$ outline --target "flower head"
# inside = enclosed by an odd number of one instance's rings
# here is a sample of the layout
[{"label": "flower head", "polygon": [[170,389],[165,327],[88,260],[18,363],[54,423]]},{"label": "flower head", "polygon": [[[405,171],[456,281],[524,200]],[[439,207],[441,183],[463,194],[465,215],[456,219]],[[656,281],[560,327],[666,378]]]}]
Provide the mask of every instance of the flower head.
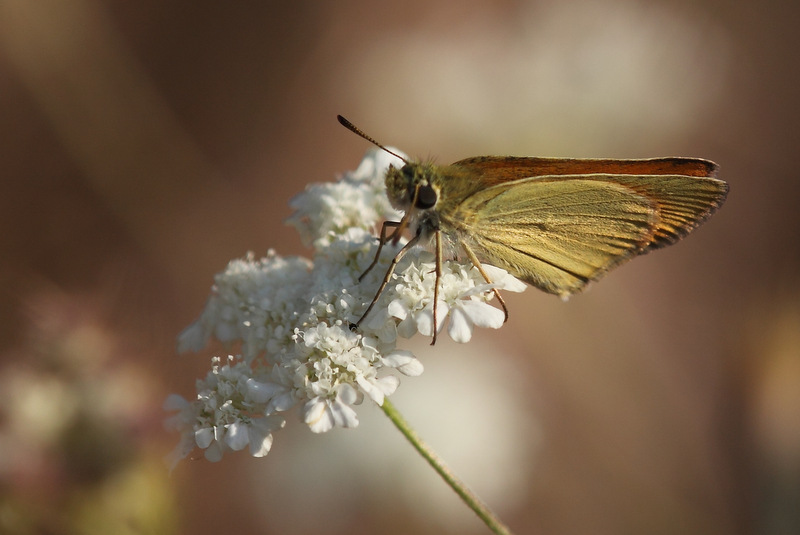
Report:
[{"label": "flower head", "polygon": [[[501,269],[483,266],[494,282],[490,285],[471,263],[444,261],[438,282],[432,255],[422,248],[413,248],[403,259],[372,310],[356,331],[350,329],[373,299],[391,260],[405,241],[385,244],[375,267],[365,274],[377,254],[376,230],[381,220],[398,218],[385,195],[384,174],[389,165],[400,160],[382,151],[370,150],[356,171],[346,173],[335,183],[312,185],[290,202],[295,211],[288,221],[314,249],[313,260],[296,257],[283,258],[272,251],[259,260],[251,254],[231,262],[216,278],[204,312],[178,338],[179,351],[199,350],[213,337],[224,344],[237,344],[241,349],[240,355],[214,360],[207,378],[197,382],[197,397],[193,402],[171,395],[164,407],[177,412],[167,423],[183,435],[171,458],[173,464],[197,447],[204,450],[207,460],[219,460],[225,451],[248,448],[253,456],[265,456],[272,444],[272,434],[286,423],[280,414],[298,406],[302,420],[314,432],[359,425],[355,407],[367,398],[379,405],[399,387],[399,380],[393,371],[410,376],[422,374],[423,366],[411,352],[398,348],[398,340],[419,333],[429,336],[449,322],[447,332],[456,342],[469,342],[475,326],[497,328],[503,324],[503,312],[490,304],[494,288],[520,292],[526,286]],[[433,303],[434,287],[439,282],[439,302]],[[437,307],[439,325],[433,326],[433,306]]]},{"label": "flower head", "polygon": [[164,409],[177,411],[166,423],[167,427],[182,432],[181,441],[168,458],[172,467],[191,452],[195,446],[205,450],[207,460],[218,461],[226,450],[241,450],[248,446],[251,454],[257,457],[266,456],[272,444],[272,432],[283,427],[286,421],[280,416],[266,415],[247,387],[254,371],[242,360],[229,356],[225,365],[215,356],[213,366],[206,378],[197,382],[197,399],[192,403],[177,395],[170,395],[164,403]]}]

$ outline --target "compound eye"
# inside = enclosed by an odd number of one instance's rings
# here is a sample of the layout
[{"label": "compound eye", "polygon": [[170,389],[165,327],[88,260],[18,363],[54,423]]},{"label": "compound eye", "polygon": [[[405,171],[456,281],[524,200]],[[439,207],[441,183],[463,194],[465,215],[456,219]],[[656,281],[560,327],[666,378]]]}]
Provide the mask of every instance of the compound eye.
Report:
[{"label": "compound eye", "polygon": [[427,209],[435,206],[438,199],[438,195],[431,185],[421,185],[418,189],[415,207],[419,209]]}]

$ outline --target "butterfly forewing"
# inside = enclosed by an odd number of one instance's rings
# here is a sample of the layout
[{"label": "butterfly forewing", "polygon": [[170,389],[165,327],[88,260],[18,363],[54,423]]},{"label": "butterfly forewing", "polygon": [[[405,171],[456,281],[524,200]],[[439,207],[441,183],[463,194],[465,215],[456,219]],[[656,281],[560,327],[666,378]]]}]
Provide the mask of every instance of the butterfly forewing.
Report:
[{"label": "butterfly forewing", "polygon": [[658,223],[652,240],[643,252],[673,244],[683,237],[713,214],[725,200],[728,189],[726,182],[713,178],[668,175],[662,176],[599,175],[588,178],[603,181],[610,181],[628,187],[652,200],[659,215]]},{"label": "butterfly forewing", "polygon": [[579,178],[617,183],[630,188],[653,201],[659,214],[659,226],[655,229],[653,240],[645,250],[656,249],[676,242],[714,213],[724,203],[729,187],[724,181],[715,179],[719,167],[711,161],[693,158],[664,158],[633,160],[542,158],[532,157],[505,157],[483,156],[461,160],[446,168],[458,175],[469,177],[473,185],[472,193],[492,186],[530,178],[546,178],[568,180]]},{"label": "butterfly forewing", "polygon": [[481,190],[464,200],[451,216],[442,215],[442,228],[455,228],[457,236],[475,249],[478,255],[489,263],[506,269],[518,277],[550,293],[566,295],[577,291],[612,267],[636,254],[650,243],[658,223],[658,214],[652,200],[628,187],[607,181],[586,180],[582,177],[540,177],[507,182]]},{"label": "butterfly forewing", "polygon": [[535,177],[573,175],[591,175],[595,174],[644,176],[644,175],[704,177],[716,177],[718,166],[711,161],[694,158],[661,158],[630,160],[592,159],[570,159],[531,157],[481,156],[461,160],[449,166],[481,177],[483,182],[488,186],[508,181]]}]

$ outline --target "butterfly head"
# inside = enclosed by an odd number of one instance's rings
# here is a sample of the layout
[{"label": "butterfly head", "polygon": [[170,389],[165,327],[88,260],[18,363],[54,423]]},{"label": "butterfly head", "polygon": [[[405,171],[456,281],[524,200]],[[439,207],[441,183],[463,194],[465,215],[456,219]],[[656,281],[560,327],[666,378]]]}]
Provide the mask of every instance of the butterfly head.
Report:
[{"label": "butterfly head", "polygon": [[437,174],[435,166],[431,164],[425,164],[414,162],[409,162],[399,168],[392,166],[387,170],[385,182],[389,199],[394,208],[406,212],[411,208],[421,210],[427,210],[435,207],[439,199],[439,188],[435,185]]}]

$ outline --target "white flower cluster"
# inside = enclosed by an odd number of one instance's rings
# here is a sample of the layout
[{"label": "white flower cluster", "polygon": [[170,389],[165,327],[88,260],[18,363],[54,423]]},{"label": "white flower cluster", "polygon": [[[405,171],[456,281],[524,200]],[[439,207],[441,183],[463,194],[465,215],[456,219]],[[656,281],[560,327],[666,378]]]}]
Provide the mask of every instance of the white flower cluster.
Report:
[{"label": "white flower cluster", "polygon": [[[177,411],[167,422],[183,436],[170,458],[173,466],[198,446],[209,460],[218,461],[226,450],[249,449],[253,456],[266,456],[272,444],[272,434],[286,423],[279,414],[299,405],[303,421],[315,432],[325,432],[336,426],[355,427],[359,423],[354,408],[366,396],[379,405],[399,386],[398,378],[385,372],[393,370],[412,377],[421,374],[424,368],[411,352],[397,348],[398,336],[433,335],[433,298],[436,281],[433,255],[419,247],[405,255],[375,307],[354,333],[349,327],[370,304],[393,256],[402,244],[387,244],[377,265],[359,283],[358,279],[376,255],[375,230],[383,219],[399,219],[386,198],[383,177],[388,166],[401,161],[382,151],[370,150],[356,171],[347,173],[336,182],[311,185],[290,203],[296,212],[289,220],[314,249],[313,262],[302,258],[283,258],[271,251],[261,260],[250,256],[232,261],[217,277],[203,314],[179,336],[178,351],[199,350],[213,337],[226,344],[236,344],[240,352],[223,362],[216,357],[206,378],[197,382],[197,397],[192,403],[174,394],[168,398],[164,409]],[[494,282],[491,286],[471,264],[455,261],[443,262],[437,309],[437,333],[449,319],[448,334],[457,342],[468,342],[475,326],[497,328],[503,324],[503,311],[488,304],[495,288],[521,292],[526,286],[503,270],[490,266],[483,266]]]}]

